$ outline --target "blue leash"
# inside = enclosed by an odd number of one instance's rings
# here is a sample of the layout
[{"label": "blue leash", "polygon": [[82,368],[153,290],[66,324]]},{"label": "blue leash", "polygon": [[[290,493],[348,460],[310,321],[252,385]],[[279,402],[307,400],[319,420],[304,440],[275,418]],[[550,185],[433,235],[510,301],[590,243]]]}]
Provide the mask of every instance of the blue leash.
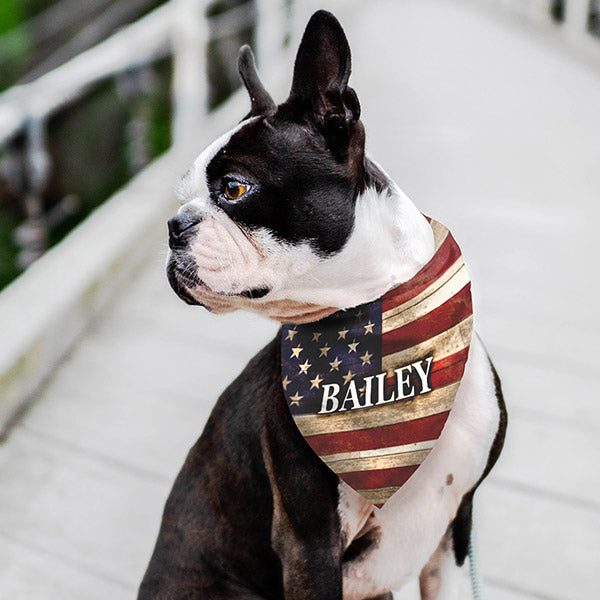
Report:
[{"label": "blue leash", "polygon": [[468,550],[470,575],[473,600],[483,600],[484,596],[483,591],[483,585],[480,567],[479,550],[474,511],[472,507],[470,541]]}]

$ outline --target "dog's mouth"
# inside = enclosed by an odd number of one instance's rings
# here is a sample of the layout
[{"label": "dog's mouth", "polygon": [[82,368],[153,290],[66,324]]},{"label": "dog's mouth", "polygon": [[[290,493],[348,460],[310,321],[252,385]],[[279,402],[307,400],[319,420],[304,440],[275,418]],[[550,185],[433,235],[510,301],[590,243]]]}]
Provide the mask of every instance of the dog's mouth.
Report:
[{"label": "dog's mouth", "polygon": [[245,298],[249,300],[254,300],[264,298],[272,289],[268,287],[262,287],[250,288],[237,293],[217,292],[213,290],[204,282],[197,277],[195,265],[191,256],[184,260],[183,265],[176,264],[181,261],[181,256],[177,261],[172,258],[168,261],[167,268],[167,278],[171,287],[178,297],[188,304],[193,305],[202,306],[211,312],[213,310],[207,302],[202,302],[198,300],[197,296],[209,298],[214,297],[222,298],[224,302],[229,298]]},{"label": "dog's mouth", "polygon": [[258,299],[262,298],[268,294],[271,290],[271,288],[263,287],[254,288],[242,291],[239,295],[251,299]]},{"label": "dog's mouth", "polygon": [[188,274],[187,269],[183,270],[178,269],[174,260],[170,259],[167,265],[167,278],[171,287],[178,297],[188,304],[203,306],[209,310],[210,310],[207,306],[203,305],[199,302],[189,293],[188,289],[195,287],[201,283],[195,276]]}]

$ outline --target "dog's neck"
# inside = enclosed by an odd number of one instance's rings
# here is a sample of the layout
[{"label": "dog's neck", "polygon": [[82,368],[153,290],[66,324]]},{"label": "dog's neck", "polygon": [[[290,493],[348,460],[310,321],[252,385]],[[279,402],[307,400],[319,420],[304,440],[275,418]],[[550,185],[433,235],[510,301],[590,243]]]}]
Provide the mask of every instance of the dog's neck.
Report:
[{"label": "dog's neck", "polygon": [[[336,310],[353,307],[377,299],[394,286],[409,280],[427,263],[434,253],[434,243],[433,234],[428,222],[411,201],[389,177],[376,166],[377,181],[367,187],[357,198],[354,227],[351,236],[341,251],[332,257],[315,261],[306,271],[290,276],[272,296],[271,300],[280,298]],[[306,247],[306,264],[311,263],[311,251]],[[299,257],[299,263],[305,262]]]}]

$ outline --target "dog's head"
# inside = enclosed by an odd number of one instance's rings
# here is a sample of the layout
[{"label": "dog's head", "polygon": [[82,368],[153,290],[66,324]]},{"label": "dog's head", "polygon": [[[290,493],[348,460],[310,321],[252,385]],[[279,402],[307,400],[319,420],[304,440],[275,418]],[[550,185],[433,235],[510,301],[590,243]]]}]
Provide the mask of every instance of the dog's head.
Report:
[{"label": "dog's head", "polygon": [[407,216],[414,217],[414,207],[373,163],[365,158],[365,138],[357,95],[348,84],[350,73],[350,48],[339,22],[329,13],[319,10],[309,21],[297,54],[289,99],[277,106],[258,78],[252,52],[247,46],[240,49],[239,72],[251,98],[251,111],[238,126],[217,140],[199,155],[180,183],[178,192],[182,205],[176,217],[169,221],[169,257],[167,271],[172,288],[188,303],[199,304],[217,313],[242,308],[259,312],[281,321],[302,322],[319,319],[330,313],[377,297],[393,284],[416,271],[423,252],[417,239],[417,257],[411,250],[391,272],[383,265],[403,242],[392,229]]}]

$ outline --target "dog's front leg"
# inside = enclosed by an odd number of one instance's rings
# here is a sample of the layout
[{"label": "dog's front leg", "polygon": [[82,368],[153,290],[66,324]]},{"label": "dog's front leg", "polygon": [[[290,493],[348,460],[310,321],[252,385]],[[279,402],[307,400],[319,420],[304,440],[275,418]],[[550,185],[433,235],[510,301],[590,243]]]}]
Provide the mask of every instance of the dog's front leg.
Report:
[{"label": "dog's front leg", "polygon": [[471,517],[473,498],[473,493],[468,493],[463,498],[455,519],[450,525],[435,551],[421,571],[419,581],[421,600],[454,600],[458,598],[460,580],[463,576],[462,571],[466,569],[468,548],[472,523]]},{"label": "dog's front leg", "polygon": [[296,429],[282,395],[266,421],[262,441],[264,460],[272,488],[273,506],[271,537],[273,547],[281,561],[285,600],[342,600],[342,582],[341,563],[342,543],[339,517],[337,512],[338,492],[338,478],[317,458]]}]

